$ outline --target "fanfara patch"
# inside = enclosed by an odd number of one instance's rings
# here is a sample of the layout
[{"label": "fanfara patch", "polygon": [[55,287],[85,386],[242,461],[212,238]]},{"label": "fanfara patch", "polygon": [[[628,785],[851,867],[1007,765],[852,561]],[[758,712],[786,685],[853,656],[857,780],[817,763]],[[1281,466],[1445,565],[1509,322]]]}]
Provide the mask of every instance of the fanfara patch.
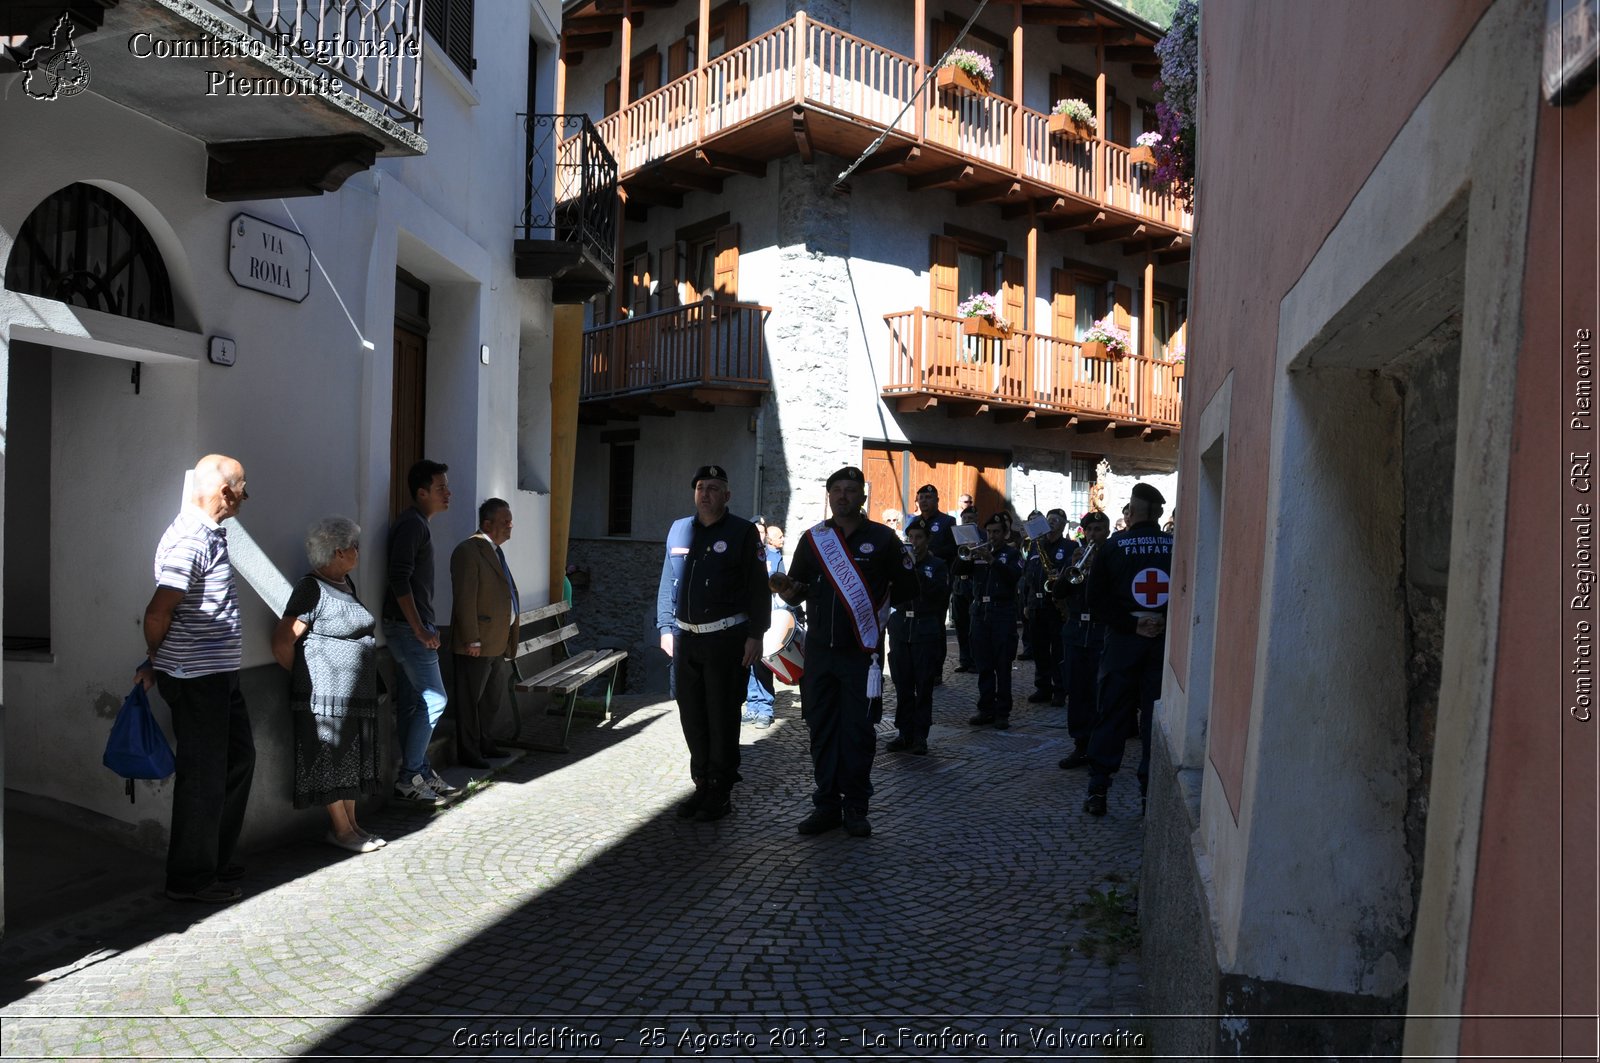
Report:
[{"label": "fanfara patch", "polygon": [[1145,608],[1157,608],[1166,604],[1168,600],[1169,584],[1168,574],[1163,570],[1152,567],[1141,570],[1135,577],[1130,587],[1135,603]]},{"label": "fanfara patch", "polygon": [[860,551],[864,554],[869,554],[875,551],[875,545],[869,542],[861,544]]},{"label": "fanfara patch", "polygon": [[935,534],[939,532],[942,524],[936,521],[929,524],[930,532]]},{"label": "fanfara patch", "polygon": [[728,548],[727,542],[723,540],[720,540],[713,543],[712,550],[717,553],[724,553]]}]

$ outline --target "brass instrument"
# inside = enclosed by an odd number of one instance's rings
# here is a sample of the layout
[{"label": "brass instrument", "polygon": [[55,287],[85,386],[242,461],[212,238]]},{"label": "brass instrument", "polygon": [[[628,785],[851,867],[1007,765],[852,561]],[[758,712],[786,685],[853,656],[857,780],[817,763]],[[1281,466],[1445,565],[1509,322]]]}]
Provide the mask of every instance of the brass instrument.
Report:
[{"label": "brass instrument", "polygon": [[981,555],[984,560],[992,561],[992,545],[986,542],[971,546],[962,546],[958,548],[958,558],[963,561],[973,561]]},{"label": "brass instrument", "polygon": [[1067,578],[1069,583],[1075,586],[1080,585],[1086,581],[1093,564],[1094,558],[1100,545],[1099,540],[1091,539],[1076,562],[1069,568]]},{"label": "brass instrument", "polygon": [[1043,542],[1035,541],[1034,546],[1040,550],[1039,554],[1044,575],[1042,590],[1047,595],[1053,595],[1057,582],[1058,574],[1052,561],[1051,552]]}]

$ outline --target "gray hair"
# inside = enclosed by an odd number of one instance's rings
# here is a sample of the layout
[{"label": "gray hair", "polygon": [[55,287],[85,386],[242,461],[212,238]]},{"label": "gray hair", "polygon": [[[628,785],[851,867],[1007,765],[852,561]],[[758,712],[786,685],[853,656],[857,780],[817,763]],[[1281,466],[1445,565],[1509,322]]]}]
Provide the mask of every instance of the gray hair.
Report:
[{"label": "gray hair", "polygon": [[349,548],[358,544],[360,536],[360,526],[353,521],[341,516],[329,516],[318,521],[306,532],[305,548],[308,559],[313,568],[320,568],[328,564],[337,550]]}]

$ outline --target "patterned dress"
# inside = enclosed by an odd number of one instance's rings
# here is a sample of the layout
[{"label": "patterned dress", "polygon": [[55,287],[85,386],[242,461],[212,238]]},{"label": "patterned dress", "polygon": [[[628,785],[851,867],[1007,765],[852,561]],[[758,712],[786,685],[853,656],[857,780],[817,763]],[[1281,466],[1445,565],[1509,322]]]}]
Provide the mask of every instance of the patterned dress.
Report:
[{"label": "patterned dress", "polygon": [[373,617],[360,601],[349,578],[337,585],[310,573],[296,584],[283,615],[297,618],[310,628],[296,645],[290,701],[294,716],[294,806],[299,809],[380,792],[378,773],[376,649]]}]

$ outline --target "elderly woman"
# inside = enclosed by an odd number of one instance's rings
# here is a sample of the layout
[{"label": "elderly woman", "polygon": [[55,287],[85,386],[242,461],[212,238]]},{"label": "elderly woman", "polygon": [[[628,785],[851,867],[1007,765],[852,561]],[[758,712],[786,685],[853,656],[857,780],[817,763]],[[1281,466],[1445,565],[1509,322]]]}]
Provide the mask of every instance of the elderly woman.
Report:
[{"label": "elderly woman", "polygon": [[297,582],[271,640],[275,659],[292,674],[291,693],[295,738],[294,807],[325,806],[331,819],[327,842],[353,852],[372,852],[386,843],[362,830],[356,822],[356,798],[379,791],[374,618],[360,601],[349,575],[358,563],[360,527],[350,520],[338,516],[321,519],[308,531],[305,547],[313,571]]}]

